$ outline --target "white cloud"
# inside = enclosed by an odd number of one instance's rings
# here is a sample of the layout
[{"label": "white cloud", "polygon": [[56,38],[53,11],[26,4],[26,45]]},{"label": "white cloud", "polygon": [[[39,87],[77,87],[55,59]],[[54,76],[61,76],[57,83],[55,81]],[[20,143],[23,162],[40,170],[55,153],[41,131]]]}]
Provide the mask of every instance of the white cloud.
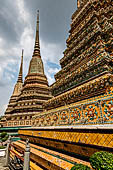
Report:
[{"label": "white cloud", "polygon": [[3,49],[4,41],[2,37],[0,37],[0,56],[4,56],[5,54],[4,50]]},{"label": "white cloud", "polygon": [[[12,86],[12,80],[14,80],[14,78],[16,83],[16,79],[13,73],[17,72],[17,64],[20,64],[21,49],[24,49],[24,74],[26,75],[28,71],[29,63],[30,60],[32,56],[34,45],[34,37],[35,27],[33,31],[31,24],[30,26],[30,17],[31,17],[24,5],[24,0],[15,0],[16,5],[14,6],[17,8],[18,16],[17,20],[24,23],[25,24],[21,25],[23,27],[23,31],[21,35],[20,36],[20,40],[18,44],[16,42],[15,46],[14,43],[9,49],[8,47],[7,40],[4,39],[4,41],[0,36],[0,81],[7,84],[7,90],[6,87],[1,87],[2,91],[1,89],[0,95],[3,99],[2,103],[1,101],[0,104],[0,114],[3,114],[6,107],[6,102],[8,102],[14,87],[14,83]],[[46,65],[45,73],[48,79],[50,85],[51,84],[54,82],[53,72],[54,74],[59,71],[57,68],[50,68],[47,64],[48,61],[59,64],[59,60],[62,56],[62,48],[61,44],[56,44],[48,43],[48,44],[43,41],[42,40],[40,36],[41,55],[44,63],[44,65]],[[3,72],[4,74],[5,69],[7,69],[7,72],[5,72],[5,77],[3,77]],[[18,29],[18,26],[17,28],[15,24],[15,29]],[[11,17],[11,13],[10,16],[8,17]]]},{"label": "white cloud", "polygon": [[30,17],[29,13],[25,7],[24,2],[24,0],[16,0],[18,11],[19,9],[19,17],[20,15],[19,20],[23,20],[24,22],[28,23]]},{"label": "white cloud", "polygon": [[18,13],[18,18],[19,20],[23,20],[26,25],[22,27],[24,27],[23,33],[20,36],[20,42],[17,46],[17,44],[13,45],[10,49],[7,47],[7,41],[3,40],[0,36],[0,79],[2,82],[2,77],[3,73],[6,68],[10,71],[11,71],[11,68],[7,66],[10,65],[17,65],[15,64],[20,63],[21,49],[25,48],[25,56],[26,54],[25,60],[26,62],[26,58],[29,58],[31,54],[32,50],[33,36],[33,30],[31,28],[29,20],[30,17],[28,12],[27,11],[24,6],[24,2],[23,0],[19,1],[20,0],[15,0],[16,5]]},{"label": "white cloud", "polygon": [[47,71],[46,74],[48,81],[49,85],[51,85],[55,80],[53,79],[55,78],[51,76],[51,73],[50,75]]},{"label": "white cloud", "polygon": [[[6,85],[0,87],[0,97],[4,99],[1,101],[0,102],[0,114],[3,114],[6,108],[6,103],[10,97],[14,87],[14,84],[12,87],[12,80],[15,79],[14,74],[12,74],[16,71],[17,73],[17,63],[20,63],[21,49],[24,48],[25,50],[26,59],[27,58],[29,58],[31,54],[32,50],[33,36],[33,32],[30,25],[28,12],[27,11],[24,7],[24,2],[23,0],[19,1],[20,0],[15,0],[16,6],[18,13],[17,21],[18,20],[20,20],[20,22],[24,21],[24,25],[22,25],[24,29],[23,28],[23,32],[20,36],[20,41],[18,45],[16,44],[8,48],[7,40],[4,39],[4,41],[0,36],[0,79],[1,85],[4,84]],[[11,18],[11,13],[9,17]],[[27,70],[28,68],[24,69]],[[16,30],[16,25],[15,28]],[[4,77],[3,75],[4,72]]]},{"label": "white cloud", "polygon": [[49,67],[48,72],[51,74],[55,73],[54,74],[58,72],[60,70],[57,68],[50,68]]},{"label": "white cloud", "polygon": [[51,43],[46,44],[45,42],[41,40],[41,51],[42,57],[44,61],[44,62],[49,61],[53,62],[54,63],[59,63],[59,59],[62,58],[62,48],[61,44],[49,44]]}]

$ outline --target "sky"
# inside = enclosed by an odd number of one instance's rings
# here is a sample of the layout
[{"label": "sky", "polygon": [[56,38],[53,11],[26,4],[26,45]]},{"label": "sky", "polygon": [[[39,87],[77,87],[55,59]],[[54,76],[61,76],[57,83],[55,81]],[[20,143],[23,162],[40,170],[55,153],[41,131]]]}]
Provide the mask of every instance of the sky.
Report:
[{"label": "sky", "polygon": [[50,86],[54,81],[54,75],[60,70],[60,66],[59,61],[63,56],[63,52],[66,47],[66,40],[69,35],[70,26],[71,22],[71,17],[76,9],[76,0],[0,0],[0,115],[3,115],[6,108],[9,100],[14,88],[14,86],[17,80],[19,69],[22,49],[24,49],[24,78],[27,74],[30,60],[32,56],[34,47],[35,40],[36,20],[37,10],[41,11],[40,12],[40,45],[41,55],[44,65],[45,73],[48,79]]}]

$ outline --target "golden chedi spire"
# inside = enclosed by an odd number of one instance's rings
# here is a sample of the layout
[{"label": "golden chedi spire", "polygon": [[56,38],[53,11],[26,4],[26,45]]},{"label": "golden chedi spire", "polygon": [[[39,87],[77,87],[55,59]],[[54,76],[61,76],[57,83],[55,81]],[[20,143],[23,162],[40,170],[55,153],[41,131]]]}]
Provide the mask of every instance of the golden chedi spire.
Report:
[{"label": "golden chedi spire", "polygon": [[20,95],[23,85],[23,49],[22,52],[21,61],[20,68],[18,78],[18,79],[14,87],[14,89],[11,97],[10,98],[8,106],[5,112],[5,116],[6,115],[12,114],[12,110],[14,109],[14,106],[19,95]]},{"label": "golden chedi spire", "polygon": [[17,82],[18,82],[22,83],[23,81],[23,54],[24,50],[22,48],[22,50],[21,63],[19,73]]},{"label": "golden chedi spire", "polygon": [[35,44],[34,48],[33,57],[36,56],[40,57],[40,49],[39,36],[39,9],[37,12],[37,20],[36,31]]},{"label": "golden chedi spire", "polygon": [[27,115],[32,116],[33,116],[36,114],[38,114],[43,111],[43,103],[52,97],[50,91],[46,75],[44,73],[44,69],[43,62],[41,58],[40,52],[39,37],[39,10],[37,16],[36,32],[35,43],[33,55],[30,61],[28,73],[24,81],[23,87],[15,105],[13,112],[15,114],[20,114],[23,116]]},{"label": "golden chedi spire", "polygon": [[38,74],[36,73],[40,74],[44,74],[44,69],[43,64],[40,53],[40,49],[39,36],[39,11],[38,9],[37,17],[36,32],[35,43],[34,50],[32,58],[30,62],[28,74]]}]

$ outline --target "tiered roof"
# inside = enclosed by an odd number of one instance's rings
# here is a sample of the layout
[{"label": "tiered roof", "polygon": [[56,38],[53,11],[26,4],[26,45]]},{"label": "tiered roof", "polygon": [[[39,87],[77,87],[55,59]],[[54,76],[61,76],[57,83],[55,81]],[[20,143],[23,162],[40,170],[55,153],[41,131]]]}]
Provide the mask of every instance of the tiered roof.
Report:
[{"label": "tiered roof", "polygon": [[[11,115],[15,115],[13,116],[19,115],[23,115],[21,116],[27,115],[31,115],[31,116],[42,111],[43,111],[43,109],[42,105],[44,102],[52,97],[50,92],[48,82],[46,77],[44,73],[44,69],[43,62],[41,58],[40,50],[39,35],[39,12],[38,10],[37,19],[36,30],[36,34],[34,50],[32,58],[30,62],[28,73],[26,77],[24,82],[23,87],[21,90],[21,93],[19,93],[18,98],[15,99],[16,101],[12,110],[11,111]],[[19,83],[21,80],[22,82],[22,65],[21,63],[21,67],[17,83]],[[12,98],[11,99],[12,101]]]},{"label": "tiered roof", "polygon": [[19,72],[18,79],[16,83],[14,88],[13,93],[9,101],[8,107],[7,108],[5,114],[7,117],[10,113],[11,115],[12,110],[14,109],[14,105],[15,105],[17,99],[21,92],[23,84],[23,51],[22,49],[21,63]]},{"label": "tiered roof", "polygon": [[62,69],[55,75],[56,82],[51,86],[52,93],[55,97],[45,103],[45,109],[51,109],[60,106],[75,102],[76,101],[99,95],[105,93],[107,86],[112,83],[111,77],[112,73],[112,66],[113,62],[112,57],[112,29],[113,31],[112,22],[112,4],[111,0],[110,1],[104,0],[101,1],[97,0],[81,0],[83,1],[78,0],[78,8],[76,12],[72,15],[72,19],[71,28],[69,32],[70,34],[67,40],[67,47],[64,53],[64,57],[60,60],[60,64]]},{"label": "tiered roof", "polygon": [[20,95],[17,100],[17,102],[14,109],[13,113],[18,113],[27,114],[25,113],[32,115],[37,113],[43,111],[43,109],[42,104],[47,100],[51,98],[51,94],[50,93],[47,79],[44,73],[44,68],[43,63],[41,57],[40,51],[39,34],[39,10],[37,16],[36,34],[34,50],[32,58],[30,62],[29,69],[27,76],[25,78],[24,85],[23,83],[23,88]]}]

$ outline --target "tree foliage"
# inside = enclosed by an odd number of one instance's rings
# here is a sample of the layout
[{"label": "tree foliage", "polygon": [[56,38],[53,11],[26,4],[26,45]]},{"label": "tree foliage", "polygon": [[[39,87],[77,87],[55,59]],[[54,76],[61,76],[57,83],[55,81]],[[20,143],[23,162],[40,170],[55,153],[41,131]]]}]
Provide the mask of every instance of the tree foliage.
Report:
[{"label": "tree foliage", "polygon": [[70,169],[73,170],[90,170],[90,168],[89,167],[82,164],[76,164],[75,166]]},{"label": "tree foliage", "polygon": [[4,142],[8,139],[9,135],[8,136],[7,132],[2,132],[0,136],[0,140],[3,142]]},{"label": "tree foliage", "polygon": [[90,162],[92,167],[96,170],[113,170],[113,154],[108,152],[100,151],[102,152],[97,152],[93,154],[90,158]]}]

